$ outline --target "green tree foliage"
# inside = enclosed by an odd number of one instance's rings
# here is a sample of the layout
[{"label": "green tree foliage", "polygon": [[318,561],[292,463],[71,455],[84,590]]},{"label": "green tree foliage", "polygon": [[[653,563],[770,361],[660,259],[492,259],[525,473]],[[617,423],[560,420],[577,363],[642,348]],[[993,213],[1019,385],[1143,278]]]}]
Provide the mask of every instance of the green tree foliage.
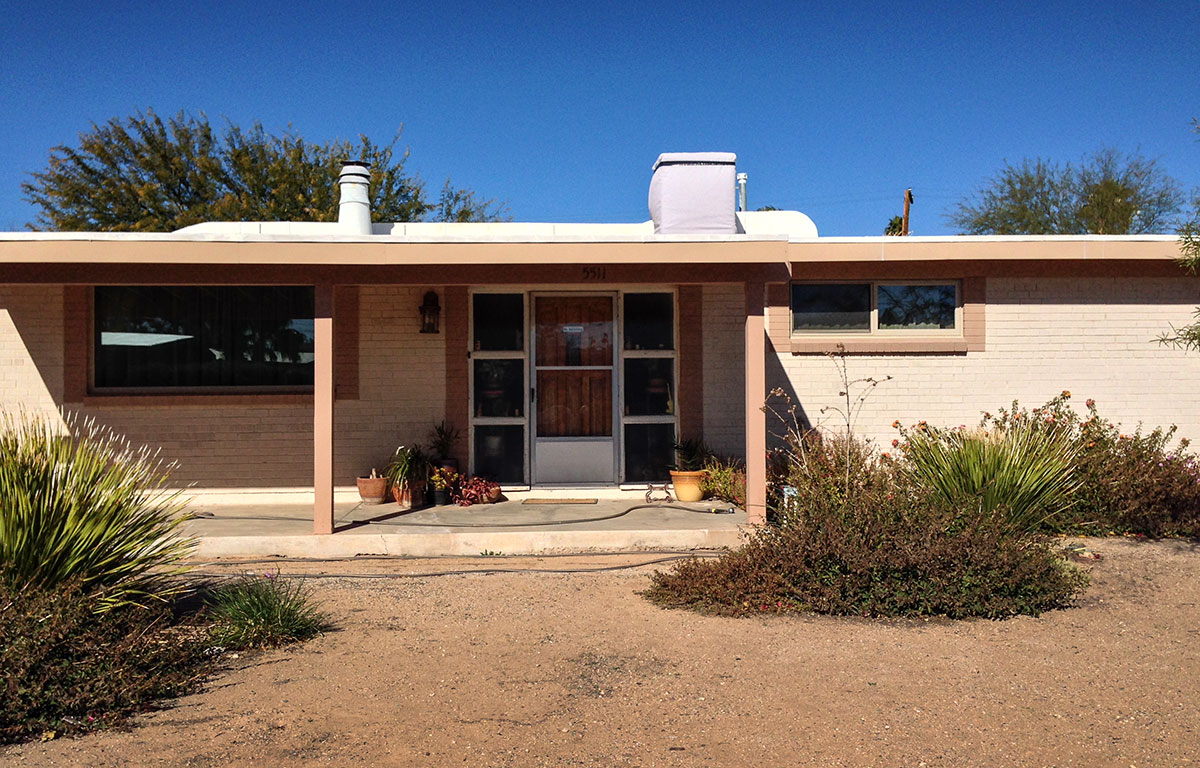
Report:
[{"label": "green tree foliage", "polygon": [[80,134],[78,147],[60,146],[52,148],[47,169],[34,173],[21,185],[27,200],[41,210],[29,229],[83,231],[169,231],[207,221],[336,221],[338,204],[337,174],[343,159],[362,159],[371,165],[370,199],[375,221],[489,221],[503,218],[506,206],[446,183],[436,201],[429,200],[423,179],[405,172],[408,151],[396,152],[399,134],[383,146],[361,135],[357,143],[346,140],[315,144],[290,131],[282,135],[269,134],[257,121],[248,131],[231,124],[218,132],[203,114],[194,116],[181,112],[165,121],[152,111],[123,118],[113,118]]},{"label": "green tree foliage", "polygon": [[1184,195],[1178,183],[1160,168],[1157,161],[1136,154],[1126,155],[1112,149],[1104,149],[1084,158],[1079,165],[1060,165],[1044,159],[1023,160],[1019,165],[1008,164],[976,193],[960,201],[946,217],[949,223],[967,234],[1134,234],[1171,231],[1184,204]]},{"label": "green tree foliage", "polygon": [[887,236],[901,236],[903,229],[903,216],[892,216],[885,228],[883,234]]},{"label": "green tree foliage", "polygon": [[[1194,276],[1200,273],[1200,191],[1193,200],[1193,209],[1190,217],[1179,229],[1181,253],[1180,266]],[[1191,324],[1181,327],[1172,326],[1171,333],[1160,336],[1160,343],[1194,351],[1200,350],[1200,307],[1194,313],[1195,320]],[[1193,119],[1193,130],[1200,134],[1200,119]]]}]

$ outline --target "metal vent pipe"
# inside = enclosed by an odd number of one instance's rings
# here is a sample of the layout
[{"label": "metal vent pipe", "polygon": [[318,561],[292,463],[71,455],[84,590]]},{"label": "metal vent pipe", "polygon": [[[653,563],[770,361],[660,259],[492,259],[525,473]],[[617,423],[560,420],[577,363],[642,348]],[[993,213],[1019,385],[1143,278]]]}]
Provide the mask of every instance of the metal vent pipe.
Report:
[{"label": "metal vent pipe", "polygon": [[361,161],[345,161],[342,166],[338,179],[340,191],[338,223],[345,233],[371,235],[371,215],[369,197],[369,164]]}]

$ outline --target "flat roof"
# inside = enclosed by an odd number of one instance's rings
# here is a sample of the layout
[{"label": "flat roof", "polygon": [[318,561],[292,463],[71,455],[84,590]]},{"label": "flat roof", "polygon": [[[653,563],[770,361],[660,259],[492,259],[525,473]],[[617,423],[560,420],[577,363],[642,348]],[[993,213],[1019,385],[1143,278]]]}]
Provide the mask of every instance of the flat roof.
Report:
[{"label": "flat roof", "polygon": [[495,230],[476,235],[421,237],[394,235],[216,233],[189,231],[167,233],[45,232],[0,233],[0,268],[5,264],[290,265],[323,266],[386,266],[659,264],[685,266],[690,264],[761,265],[834,262],[992,261],[1157,261],[1178,259],[1181,254],[1178,238],[1172,235],[948,236],[793,238],[760,234],[692,235],[614,234],[605,238],[575,234],[511,235]]}]

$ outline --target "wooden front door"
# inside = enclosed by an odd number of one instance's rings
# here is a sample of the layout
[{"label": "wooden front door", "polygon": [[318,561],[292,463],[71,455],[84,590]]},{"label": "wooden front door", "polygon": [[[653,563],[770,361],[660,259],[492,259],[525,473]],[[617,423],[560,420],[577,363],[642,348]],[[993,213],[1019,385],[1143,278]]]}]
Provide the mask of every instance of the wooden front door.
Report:
[{"label": "wooden front door", "polygon": [[535,295],[533,311],[533,386],[531,411],[535,417],[533,456],[533,482],[540,483],[610,483],[616,481],[616,455],[614,435],[614,294]]}]

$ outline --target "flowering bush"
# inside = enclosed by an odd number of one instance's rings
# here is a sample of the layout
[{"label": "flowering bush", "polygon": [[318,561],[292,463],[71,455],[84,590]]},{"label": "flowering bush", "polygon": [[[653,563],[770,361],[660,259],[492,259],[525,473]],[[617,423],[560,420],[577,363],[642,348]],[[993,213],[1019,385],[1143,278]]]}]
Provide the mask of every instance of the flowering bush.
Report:
[{"label": "flowering bush", "polygon": [[746,501],[746,476],[744,463],[736,459],[726,459],[714,456],[707,459],[703,467],[705,474],[701,481],[701,488],[706,497],[716,498],[744,508]]},{"label": "flowering bush", "polygon": [[439,467],[433,471],[430,477],[430,482],[436,490],[445,490],[453,492],[458,486],[460,479],[459,474],[453,469],[446,467]]},{"label": "flowering bush", "polygon": [[483,503],[491,503],[494,497],[500,490],[499,484],[479,477],[469,477],[459,483],[452,497],[453,501],[460,506],[468,506]]},{"label": "flowering bush", "polygon": [[1000,409],[996,415],[984,414],[983,427],[1006,427],[1026,420],[1038,430],[1061,432],[1068,435],[1077,451],[1075,503],[1069,512],[1048,523],[1049,530],[1087,535],[1125,533],[1153,536],[1200,536],[1200,463],[1186,438],[1177,439],[1175,426],[1144,431],[1140,424],[1131,432],[1122,432],[1120,426],[1099,415],[1095,400],[1085,400],[1086,414],[1079,414],[1068,404],[1072,393],[1065,391],[1047,403],[1031,410],[1022,409],[1015,400],[1010,409]]}]

